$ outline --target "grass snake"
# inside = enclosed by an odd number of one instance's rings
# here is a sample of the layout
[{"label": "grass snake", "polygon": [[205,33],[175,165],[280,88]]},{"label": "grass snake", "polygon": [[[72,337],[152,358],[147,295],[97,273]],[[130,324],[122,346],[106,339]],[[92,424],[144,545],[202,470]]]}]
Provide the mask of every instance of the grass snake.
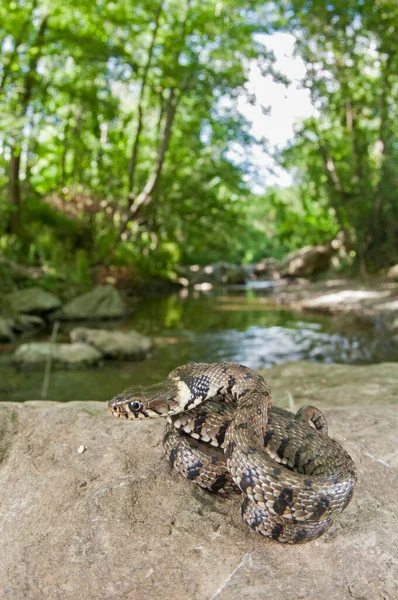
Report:
[{"label": "grass snake", "polygon": [[242,494],[241,514],[244,520],[252,529],[269,538],[287,543],[307,542],[320,536],[329,528],[333,519],[349,504],[357,479],[355,463],[341,445],[328,436],[326,419],[317,408],[309,406],[300,409],[295,415],[283,409],[272,407],[270,390],[265,380],[254,370],[239,364],[220,362],[188,364],[181,366],[172,371],[164,382],[153,386],[129,388],[111,400],[107,406],[114,416],[135,419],[166,417],[168,422],[164,440],[166,455],[174,468],[187,478],[204,488],[221,495],[240,490]]}]

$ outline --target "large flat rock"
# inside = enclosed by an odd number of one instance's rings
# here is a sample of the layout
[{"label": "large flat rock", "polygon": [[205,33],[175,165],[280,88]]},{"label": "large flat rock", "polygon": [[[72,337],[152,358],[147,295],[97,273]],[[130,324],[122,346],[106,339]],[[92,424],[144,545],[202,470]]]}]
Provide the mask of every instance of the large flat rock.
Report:
[{"label": "large flat rock", "polygon": [[398,403],[398,363],[385,363],[353,366],[342,364],[323,364],[304,361],[296,361],[275,366],[269,369],[259,370],[271,386],[275,404],[295,410],[306,404],[312,404],[320,408],[341,406],[379,404],[393,404]]},{"label": "large flat rock", "polygon": [[124,317],[126,312],[119,291],[110,286],[96,286],[94,289],[73,299],[62,308],[53,318],[69,321],[80,320],[85,320],[118,319]]},{"label": "large flat rock", "polygon": [[108,358],[131,360],[138,360],[146,358],[150,353],[153,347],[152,340],[148,337],[141,334],[136,331],[132,330],[124,332],[120,331],[113,331],[80,327],[71,331],[70,336],[72,342],[88,344],[98,350],[104,356]]},{"label": "large flat rock", "polygon": [[18,347],[13,356],[14,363],[20,367],[43,368],[43,366],[50,357],[55,367],[62,368],[82,368],[98,364],[102,358],[102,354],[90,345],[82,343],[73,343],[69,344],[63,343],[39,342],[32,342],[30,343],[22,344]]},{"label": "large flat rock", "polygon": [[379,280],[371,283],[366,283],[356,280],[330,279],[325,281],[313,282],[303,281],[299,285],[293,284],[286,287],[276,288],[272,299],[280,304],[300,310],[304,310],[346,317],[350,322],[354,319],[361,321],[383,323],[388,325],[398,314],[397,283]]},{"label": "large flat rock", "polygon": [[[344,394],[344,383],[320,378],[311,382],[310,402],[316,394],[328,418],[331,434],[343,444],[358,464],[359,480],[352,502],[324,537],[305,545],[285,546],[265,539],[253,532],[240,520],[238,496],[224,500],[209,494],[172,472],[163,457],[162,441],[164,422],[158,421],[125,422],[112,418],[104,403],[92,402],[55,403],[51,402],[3,403],[0,407],[0,597],[12,600],[29,599],[73,600],[77,598],[92,599],[233,600],[237,599],[290,600],[394,599],[398,597],[398,524],[397,519],[398,459],[397,446],[398,410],[391,393],[383,394],[383,380],[371,366],[366,384],[380,386],[375,396],[381,404],[374,405],[363,402],[363,394],[358,392],[356,405],[348,395],[350,405],[324,409],[323,396],[332,401],[336,386]],[[287,366],[286,376],[274,370],[276,388],[294,390],[302,384],[300,377],[305,367],[301,364]],[[362,389],[359,367],[344,367],[345,383]],[[393,366],[377,365],[387,378]],[[307,403],[302,389],[299,405]],[[348,380],[348,370],[352,370],[352,384]]]}]

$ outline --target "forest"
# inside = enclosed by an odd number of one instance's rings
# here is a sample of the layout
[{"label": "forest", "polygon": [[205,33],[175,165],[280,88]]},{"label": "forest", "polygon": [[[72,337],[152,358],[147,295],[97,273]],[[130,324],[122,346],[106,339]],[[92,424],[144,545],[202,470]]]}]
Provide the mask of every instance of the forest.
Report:
[{"label": "forest", "polygon": [[[344,232],[349,260],[346,266],[353,273],[376,273],[398,261],[398,49],[397,42],[398,4],[392,0],[283,0],[272,2],[252,0],[121,0],[117,2],[77,0],[4,0],[0,7],[1,32],[0,81],[0,254],[5,264],[10,261],[86,285],[97,267],[127,267],[136,277],[174,279],[177,266],[222,261],[244,264],[270,257],[280,258],[305,245],[330,242],[339,232]],[[294,136],[276,153],[265,138],[258,135],[239,109],[239,103],[259,104],[249,85],[249,70],[254,64],[264,78],[288,87],[289,79],[275,66],[275,56],[263,40],[277,31],[294,35],[295,53],[306,66],[301,86],[308,91],[314,113],[296,124]],[[257,183],[254,153],[269,156],[290,174],[292,184]]]}]

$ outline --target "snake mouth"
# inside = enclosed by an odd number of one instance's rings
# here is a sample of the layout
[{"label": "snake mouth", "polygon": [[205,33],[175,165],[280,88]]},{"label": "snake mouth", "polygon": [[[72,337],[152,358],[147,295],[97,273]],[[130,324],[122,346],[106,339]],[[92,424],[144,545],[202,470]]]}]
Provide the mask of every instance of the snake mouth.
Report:
[{"label": "snake mouth", "polygon": [[110,401],[109,401],[108,405],[108,409],[114,417],[134,418],[133,414],[130,416],[128,411],[125,405],[126,401],[125,397],[117,396]]}]

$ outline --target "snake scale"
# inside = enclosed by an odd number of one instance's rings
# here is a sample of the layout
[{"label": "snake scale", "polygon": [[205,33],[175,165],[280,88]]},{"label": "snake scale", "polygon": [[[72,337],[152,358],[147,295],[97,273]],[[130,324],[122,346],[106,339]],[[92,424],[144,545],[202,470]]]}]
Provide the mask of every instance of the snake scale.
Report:
[{"label": "snake scale", "polygon": [[200,486],[221,495],[240,490],[242,494],[241,514],[244,520],[252,529],[265,536],[286,543],[306,542],[320,536],[329,528],[333,519],[349,504],[357,478],[355,464],[346,451],[334,440],[328,436],[326,419],[318,409],[308,406],[301,409],[295,415],[285,410],[271,406],[271,392],[265,380],[253,370],[237,363],[188,364],[177,368],[169,374],[168,379],[157,385],[139,388],[129,388],[111,400],[107,406],[114,416],[134,419],[168,417],[164,442],[167,458],[177,471]]}]

